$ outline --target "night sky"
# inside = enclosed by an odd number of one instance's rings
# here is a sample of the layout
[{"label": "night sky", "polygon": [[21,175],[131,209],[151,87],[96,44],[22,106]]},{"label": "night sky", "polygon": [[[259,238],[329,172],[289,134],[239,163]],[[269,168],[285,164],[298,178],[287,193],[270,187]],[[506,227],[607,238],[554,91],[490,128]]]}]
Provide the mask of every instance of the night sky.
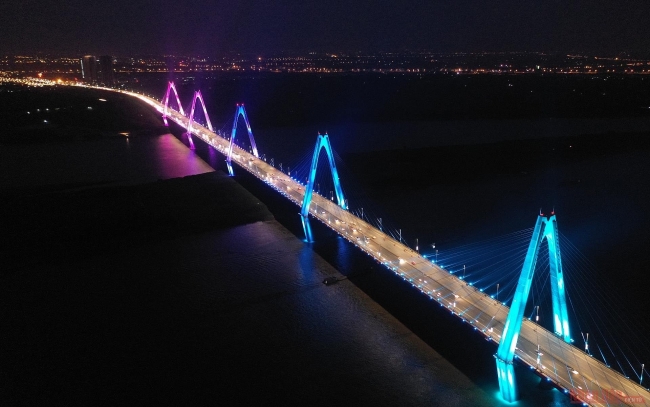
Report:
[{"label": "night sky", "polygon": [[502,0],[496,1],[474,0],[358,0],[354,1],[238,0],[225,1],[205,0],[186,1],[108,0],[5,0],[0,3],[0,53],[36,52],[87,53],[125,55],[141,53],[158,54],[164,53],[212,55],[230,51],[264,54],[279,51],[329,51],[429,49],[435,51],[522,51],[583,52],[602,55],[629,52],[635,55],[647,55],[650,51],[650,1],[644,0]]}]

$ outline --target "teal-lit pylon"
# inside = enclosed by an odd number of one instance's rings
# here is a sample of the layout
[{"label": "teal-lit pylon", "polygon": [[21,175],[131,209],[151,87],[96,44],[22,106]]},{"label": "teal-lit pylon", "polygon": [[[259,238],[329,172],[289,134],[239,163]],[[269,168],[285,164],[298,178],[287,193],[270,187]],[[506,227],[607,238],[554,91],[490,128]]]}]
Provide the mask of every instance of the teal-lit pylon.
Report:
[{"label": "teal-lit pylon", "polygon": [[541,213],[537,220],[529,246],[513,300],[504,327],[496,357],[497,370],[501,394],[504,399],[511,402],[518,400],[518,392],[514,374],[513,361],[518,337],[520,333],[525,306],[529,295],[540,245],[544,238],[548,242],[553,315],[555,333],[567,342],[571,342],[566,301],[565,286],[562,269],[556,217],[553,213],[548,219]]},{"label": "teal-lit pylon", "polygon": [[235,114],[232,128],[229,146],[227,156],[227,166],[230,176],[234,176],[234,173],[231,162],[234,142],[236,136],[238,120],[241,115],[244,119],[252,149],[255,157],[259,158],[258,152],[248,117],[243,103],[241,104],[237,104],[237,108]]},{"label": "teal-lit pylon", "polygon": [[328,135],[326,134],[323,135],[319,134],[316,143],[309,175],[308,183],[305,189],[305,193],[300,215],[301,217],[306,240],[312,243],[313,237],[311,227],[309,221],[309,207],[311,202],[316,174],[318,165],[318,161],[321,149],[324,149],[328,158],[338,204],[342,209],[347,209],[347,205],[344,197],[339,178]]}]

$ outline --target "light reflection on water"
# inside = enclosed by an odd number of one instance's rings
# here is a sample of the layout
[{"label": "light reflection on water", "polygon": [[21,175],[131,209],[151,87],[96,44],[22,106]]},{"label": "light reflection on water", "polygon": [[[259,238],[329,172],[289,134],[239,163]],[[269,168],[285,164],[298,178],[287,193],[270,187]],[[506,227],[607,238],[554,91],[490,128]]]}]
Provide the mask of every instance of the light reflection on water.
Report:
[{"label": "light reflection on water", "polygon": [[193,151],[188,149],[175,137],[171,134],[167,134],[155,138],[153,145],[155,150],[153,156],[156,161],[156,170],[158,177],[163,179],[180,177],[199,174],[213,171],[212,167],[199,158]]}]

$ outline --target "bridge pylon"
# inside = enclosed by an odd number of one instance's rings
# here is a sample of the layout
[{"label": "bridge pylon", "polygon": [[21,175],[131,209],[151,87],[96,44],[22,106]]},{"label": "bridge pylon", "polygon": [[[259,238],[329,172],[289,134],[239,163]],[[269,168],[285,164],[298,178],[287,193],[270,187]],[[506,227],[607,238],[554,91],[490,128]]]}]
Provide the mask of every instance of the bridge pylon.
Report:
[{"label": "bridge pylon", "polygon": [[182,105],[181,105],[179,96],[173,81],[169,81],[166,93],[163,99],[163,114],[162,116],[165,126],[168,126],[167,115],[168,117],[168,108],[170,96],[173,90],[177,103],[179,111],[183,116],[185,114]]},{"label": "bridge pylon", "polygon": [[233,147],[237,129],[238,120],[241,115],[243,117],[246,125],[247,131],[251,145],[255,157],[259,158],[259,156],[255,141],[253,135],[249,120],[247,116],[245,108],[243,103],[241,104],[237,104],[237,108],[234,117],[229,146],[226,160],[229,173],[230,177],[234,175],[234,173],[231,162]]},{"label": "bridge pylon", "polygon": [[213,127],[212,127],[202,95],[200,89],[199,91],[195,91],[192,102],[186,134],[192,150],[196,148],[195,147],[192,138],[192,126],[194,122],[194,116],[196,104],[196,101],[199,100],[202,106],[209,130],[213,132]]},{"label": "bridge pylon", "polygon": [[323,135],[319,134],[316,142],[309,174],[308,182],[305,191],[304,198],[300,213],[305,237],[308,242],[313,242],[313,236],[309,219],[309,208],[312,198],[314,185],[318,164],[319,157],[321,149],[324,149],[328,158],[338,204],[342,209],[348,209],[341,186],[329,138],[327,134]]},{"label": "bridge pylon", "polygon": [[541,213],[537,220],[529,246],[513,300],[506,320],[497,352],[495,356],[500,390],[502,397],[511,403],[519,398],[514,372],[513,361],[522,323],[523,316],[532,283],[540,245],[543,239],[547,241],[549,253],[550,275],[554,328],[556,335],[562,337],[565,342],[571,343],[566,302],[565,285],[563,276],[556,216],[553,212],[548,218]]}]

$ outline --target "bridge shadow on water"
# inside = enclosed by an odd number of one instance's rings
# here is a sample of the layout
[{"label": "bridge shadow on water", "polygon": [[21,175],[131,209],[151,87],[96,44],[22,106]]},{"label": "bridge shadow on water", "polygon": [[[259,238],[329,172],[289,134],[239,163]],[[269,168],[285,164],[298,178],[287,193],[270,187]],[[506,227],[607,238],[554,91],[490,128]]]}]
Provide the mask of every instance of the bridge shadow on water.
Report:
[{"label": "bridge shadow on water", "polygon": [[[352,244],[316,220],[312,225],[316,242],[304,245],[323,258],[378,304],[459,370],[481,389],[494,397],[495,405],[544,406],[570,405],[569,399],[537,376],[526,366],[520,365],[516,368],[521,397],[518,403],[508,403],[500,399],[494,357],[496,344],[485,340],[471,325],[464,323],[411,285],[372,259]],[[240,168],[235,167],[235,180],[264,203],[278,221],[299,239],[304,240],[299,214],[300,209],[269,186]],[[195,153],[217,170],[226,171],[225,157],[197,139]],[[303,251],[299,260],[303,270],[308,273],[311,262],[309,252]],[[174,129],[174,134],[187,144],[181,130]]]}]

